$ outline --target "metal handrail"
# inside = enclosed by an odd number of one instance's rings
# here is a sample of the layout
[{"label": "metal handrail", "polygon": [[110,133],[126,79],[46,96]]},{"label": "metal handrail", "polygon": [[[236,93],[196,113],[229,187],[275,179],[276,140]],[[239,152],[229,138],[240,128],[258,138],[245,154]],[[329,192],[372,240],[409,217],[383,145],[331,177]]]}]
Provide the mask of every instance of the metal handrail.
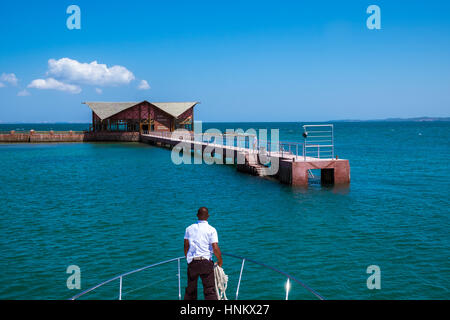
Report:
[{"label": "metal handrail", "polygon": [[[217,144],[215,139],[214,143],[204,140],[204,134],[195,134],[191,133],[177,136],[173,136],[173,132],[150,132],[146,130],[142,133],[146,135],[170,139],[180,141],[192,141],[209,145],[215,145],[229,147],[234,147],[251,152],[260,151],[263,147],[270,156],[277,152],[281,153],[281,156],[289,155],[299,157],[304,157],[304,144],[299,142],[294,142],[280,141],[276,143],[266,140],[258,139],[256,145],[254,146],[247,140],[246,142],[245,137],[253,136],[251,135],[236,135],[222,134],[223,139],[221,144]],[[226,135],[233,136],[233,144],[231,145],[227,144]],[[235,141],[234,138],[244,138],[244,140],[240,141],[239,140]],[[219,135],[210,134],[210,137],[216,137]],[[200,139],[196,139],[196,137],[200,137]]]},{"label": "metal handrail", "polygon": [[[295,277],[287,273],[276,268],[252,259],[232,254],[222,253],[222,255],[242,260],[242,262],[236,293],[236,300],[238,300],[241,281],[245,263],[247,261],[264,267],[272,270],[286,277],[287,278],[286,291],[286,301],[288,298],[290,287],[290,280],[291,280],[299,284],[319,299],[321,300],[325,300],[325,298],[317,292]],[[92,291],[115,280],[119,280],[119,300],[122,300],[122,282],[124,277],[150,268],[176,261],[178,262],[178,299],[181,300],[181,285],[180,262],[181,260],[187,258],[184,256],[179,257],[163,261],[140,268],[119,275],[98,284],[70,298],[70,300],[75,300],[84,295]]]},{"label": "metal handrail", "polygon": [[[334,128],[333,124],[323,124],[321,125],[303,125],[304,135],[304,152],[303,154],[305,161],[308,154],[313,156],[320,159],[322,154],[322,158],[327,157],[334,158]],[[330,130],[320,130],[323,128],[327,128]]]},{"label": "metal handrail", "polygon": [[[122,278],[128,275],[142,271],[150,268],[164,264],[185,258],[184,256],[182,257],[174,258],[146,266],[117,276],[100,283],[95,286],[88,289],[70,298],[70,300],[74,300],[98,288],[115,280],[120,279],[120,293],[122,289]],[[119,295],[119,300],[121,300],[121,295]]]},{"label": "metal handrail", "polygon": [[[172,132],[152,132],[144,131],[144,135],[166,138],[171,140],[184,141],[191,141],[208,145],[217,146],[232,147],[237,148],[242,151],[251,153],[264,151],[269,156],[278,156],[297,159],[302,158],[305,162],[307,158],[327,159],[334,158],[334,148],[333,125],[305,125],[304,128],[315,127],[330,127],[332,131],[325,131],[330,133],[328,140],[314,140],[315,136],[305,139],[304,143],[283,141],[273,142],[268,140],[256,139],[256,145],[252,145],[251,141],[245,139],[249,135],[230,135],[233,137],[232,144],[226,139],[227,134],[221,134],[223,142],[219,143],[215,138],[213,142],[204,139],[205,137],[203,133],[197,134],[191,132],[174,136]],[[210,134],[207,138],[218,137],[219,135]],[[313,134],[320,131],[308,131]]]},{"label": "metal handrail", "polygon": [[[235,258],[242,259],[242,264],[240,276],[239,280],[239,284],[242,276],[242,274],[244,265],[244,261],[248,261],[270,269],[274,271],[283,275],[289,279],[295,281],[311,293],[321,300],[325,300],[325,298],[317,292],[298,279],[285,272],[278,269],[269,265],[259,262],[255,260],[240,256],[232,254],[222,253],[224,255]],[[288,285],[286,289],[288,296],[289,287]],[[238,293],[236,296],[236,301],[238,297]],[[239,291],[239,286],[238,289]]]}]

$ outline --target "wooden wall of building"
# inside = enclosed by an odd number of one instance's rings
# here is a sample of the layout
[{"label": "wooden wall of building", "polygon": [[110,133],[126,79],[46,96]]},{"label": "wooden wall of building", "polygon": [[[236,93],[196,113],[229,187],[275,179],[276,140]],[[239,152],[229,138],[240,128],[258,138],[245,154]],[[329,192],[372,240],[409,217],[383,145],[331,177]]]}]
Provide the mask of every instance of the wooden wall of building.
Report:
[{"label": "wooden wall of building", "polygon": [[[134,120],[138,122],[148,124],[150,122],[154,131],[171,131],[175,130],[175,124],[185,121],[186,119],[193,120],[193,107],[190,108],[176,119],[171,115],[158,108],[150,103],[142,102],[142,103],[122,111],[108,118],[103,120],[103,123],[108,123],[108,121],[115,122],[119,120]],[[93,117],[93,124],[96,122],[100,122],[100,119],[94,112]]]}]

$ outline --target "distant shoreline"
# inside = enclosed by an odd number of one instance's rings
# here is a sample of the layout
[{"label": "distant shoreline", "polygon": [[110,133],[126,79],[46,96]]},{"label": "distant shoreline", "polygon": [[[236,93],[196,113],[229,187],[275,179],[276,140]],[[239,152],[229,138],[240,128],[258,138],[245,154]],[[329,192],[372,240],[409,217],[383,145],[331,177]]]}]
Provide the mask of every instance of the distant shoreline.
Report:
[{"label": "distant shoreline", "polygon": [[415,117],[413,118],[391,118],[381,119],[365,120],[353,119],[335,120],[331,120],[328,122],[445,122],[450,121],[450,117]]},{"label": "distant shoreline", "polygon": [[[331,123],[354,122],[450,122],[450,117],[416,117],[412,118],[396,118],[374,119],[365,120],[359,119],[349,119],[335,120],[313,121],[249,121],[203,121],[203,123],[299,123],[297,122],[306,123]],[[26,122],[0,122],[0,125],[21,125],[30,124],[49,125],[68,124],[77,125],[84,124],[88,124],[91,122]]]}]

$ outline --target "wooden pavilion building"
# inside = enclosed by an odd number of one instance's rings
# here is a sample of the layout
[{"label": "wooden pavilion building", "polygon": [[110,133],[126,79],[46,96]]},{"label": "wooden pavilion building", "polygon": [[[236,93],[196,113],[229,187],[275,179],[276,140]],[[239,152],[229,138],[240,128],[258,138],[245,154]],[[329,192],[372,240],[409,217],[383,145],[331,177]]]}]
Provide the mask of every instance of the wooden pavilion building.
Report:
[{"label": "wooden pavilion building", "polygon": [[92,124],[89,131],[98,132],[140,132],[140,133],[156,131],[163,131],[170,132],[180,128],[193,132],[194,118],[194,107],[199,102],[149,102],[145,100],[141,102],[84,102],[92,111]]}]

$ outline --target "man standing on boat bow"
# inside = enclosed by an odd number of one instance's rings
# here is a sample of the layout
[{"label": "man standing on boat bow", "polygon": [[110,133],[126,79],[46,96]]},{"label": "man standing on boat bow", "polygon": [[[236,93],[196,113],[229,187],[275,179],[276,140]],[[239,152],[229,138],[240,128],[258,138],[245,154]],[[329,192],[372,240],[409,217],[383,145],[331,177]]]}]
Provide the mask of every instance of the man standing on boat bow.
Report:
[{"label": "man standing on boat bow", "polygon": [[214,264],[212,260],[213,253],[217,258],[219,267],[222,267],[222,258],[220,249],[218,245],[218,237],[216,229],[208,224],[207,220],[209,217],[208,209],[205,207],[200,207],[197,214],[198,222],[186,228],[184,240],[184,252],[187,260],[188,266],[187,274],[188,282],[184,298],[186,300],[197,300],[197,283],[199,275],[202,281],[205,300],[216,300],[218,299],[215,287],[214,268]]}]

